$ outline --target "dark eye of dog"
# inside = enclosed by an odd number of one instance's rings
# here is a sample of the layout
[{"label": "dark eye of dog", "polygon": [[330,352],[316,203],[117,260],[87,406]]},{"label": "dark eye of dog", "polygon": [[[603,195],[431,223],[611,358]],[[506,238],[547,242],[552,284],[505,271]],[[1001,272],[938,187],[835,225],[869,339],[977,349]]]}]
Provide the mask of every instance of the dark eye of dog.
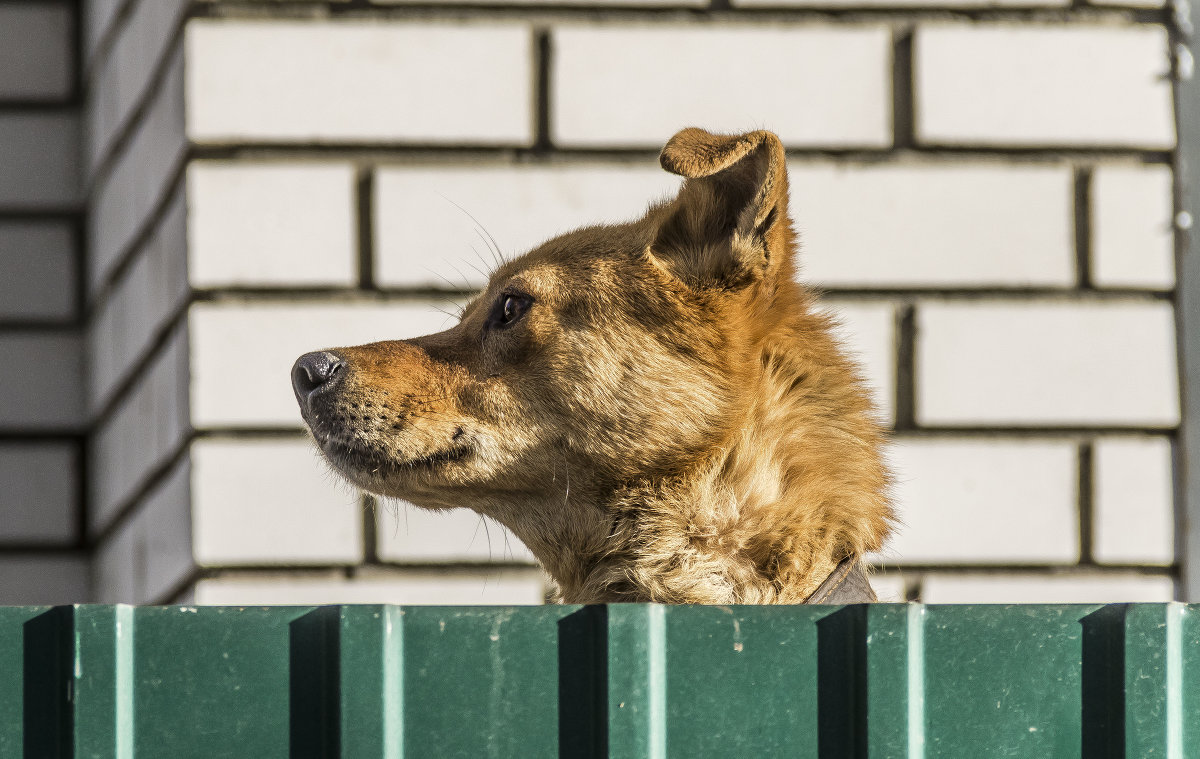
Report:
[{"label": "dark eye of dog", "polygon": [[490,321],[492,327],[506,327],[518,321],[527,312],[532,300],[526,296],[513,293],[502,293],[492,311]]}]

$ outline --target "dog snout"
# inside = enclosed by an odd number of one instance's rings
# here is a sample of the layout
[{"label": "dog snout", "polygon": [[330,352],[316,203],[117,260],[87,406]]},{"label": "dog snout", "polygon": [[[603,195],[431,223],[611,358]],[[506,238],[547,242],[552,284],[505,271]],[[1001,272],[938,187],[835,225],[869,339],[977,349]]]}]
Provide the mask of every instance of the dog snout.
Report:
[{"label": "dog snout", "polygon": [[335,386],[345,373],[346,362],[335,354],[328,351],[317,351],[302,355],[294,364],[291,374],[292,385],[298,400],[303,407],[317,390],[328,390]]}]

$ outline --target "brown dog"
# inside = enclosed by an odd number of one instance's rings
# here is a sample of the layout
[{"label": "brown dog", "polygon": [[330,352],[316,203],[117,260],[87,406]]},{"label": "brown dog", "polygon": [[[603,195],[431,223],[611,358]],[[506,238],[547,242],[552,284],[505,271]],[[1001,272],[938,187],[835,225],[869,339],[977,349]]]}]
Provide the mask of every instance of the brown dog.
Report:
[{"label": "brown dog", "polygon": [[508,526],[542,562],[565,602],[796,603],[840,599],[829,592],[854,569],[867,597],[874,598],[854,562],[865,552],[879,549],[890,527],[889,478],[880,458],[881,433],[856,370],[831,336],[831,321],[813,310],[812,295],[793,280],[795,240],[787,210],[788,187],[783,146],[770,131],[723,137],[691,127],[673,137],[659,156],[664,169],[688,178],[675,200],[652,206],[638,222],[585,228],[563,235],[500,267],[451,330],[425,337],[310,353],[298,360],[291,376],[303,416],[325,456],[352,484],[431,509],[467,507]]}]

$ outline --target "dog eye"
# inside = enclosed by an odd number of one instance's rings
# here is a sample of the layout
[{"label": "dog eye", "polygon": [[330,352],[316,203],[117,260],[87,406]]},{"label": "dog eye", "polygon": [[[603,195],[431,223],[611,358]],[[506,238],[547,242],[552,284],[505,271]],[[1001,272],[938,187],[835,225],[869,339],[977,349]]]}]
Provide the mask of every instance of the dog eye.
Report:
[{"label": "dog eye", "polygon": [[492,322],[495,326],[508,326],[521,318],[529,308],[531,301],[528,297],[516,294],[502,294],[493,311]]}]

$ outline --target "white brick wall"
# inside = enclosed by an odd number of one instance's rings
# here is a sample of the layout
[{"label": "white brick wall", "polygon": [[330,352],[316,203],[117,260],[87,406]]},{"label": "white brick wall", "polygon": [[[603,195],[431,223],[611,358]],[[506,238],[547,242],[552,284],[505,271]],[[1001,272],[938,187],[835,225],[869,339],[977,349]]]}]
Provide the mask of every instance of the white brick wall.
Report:
[{"label": "white brick wall", "polygon": [[376,176],[375,207],[376,281],[383,285],[467,289],[480,287],[495,264],[487,236],[491,234],[505,258],[512,258],[565,231],[594,223],[631,220],[640,216],[651,203],[678,191],[679,180],[647,162],[603,165],[517,166],[398,166],[381,169]]},{"label": "white brick wall", "polygon": [[[302,435],[287,372],[305,350],[430,333],[452,325],[428,294],[477,287],[493,264],[471,216],[512,256],[574,226],[633,217],[679,185],[653,158],[678,127],[774,128],[787,142],[804,280],[829,289],[847,350],[858,358],[887,424],[898,425],[900,536],[881,554],[880,594],[924,593],[929,600],[1109,600],[1170,597],[1177,562],[1171,449],[1181,412],[1175,340],[1174,174],[1166,162],[1175,143],[1166,22],[1120,9],[1163,7],[1160,0],[1098,0],[1108,11],[1049,0],[737,0],[718,13],[691,13],[698,0],[567,0],[580,8],[552,14],[523,0],[484,0],[495,10],[476,14],[450,0],[405,9],[407,1],[189,4],[181,0],[0,1],[0,65],[0,117],[0,351],[21,358],[0,371],[0,600],[89,597],[85,547],[94,558],[97,599],[146,602],[192,597],[230,602],[327,601],[538,602],[545,587],[517,542],[469,512],[378,511],[373,546],[365,545],[363,503],[323,468]],[[86,455],[86,536],[79,536],[77,480],[49,477]],[[1091,478],[1079,492],[1078,453],[1090,451]],[[990,11],[942,19],[935,8]],[[74,282],[86,273],[83,309]]]},{"label": "white brick wall", "polygon": [[203,605],[227,605],[369,603],[436,605],[535,605],[543,602],[545,592],[542,578],[538,570],[490,569],[465,572],[359,571],[353,579],[334,573],[310,574],[304,573],[237,575],[201,581],[196,586],[195,603]]},{"label": "white brick wall", "polygon": [[1076,448],[1070,442],[1003,439],[924,439],[901,438],[894,443],[889,457],[896,472],[895,493],[902,527],[880,557],[889,563],[942,564],[1069,564],[1079,559]]},{"label": "white brick wall", "polygon": [[254,303],[198,304],[192,307],[189,319],[192,376],[191,409],[193,423],[199,428],[238,426],[302,426],[290,382],[290,367],[304,352],[389,339],[404,339],[442,330],[454,325],[452,304],[439,305],[431,301],[410,301],[385,304],[367,303]]},{"label": "white brick wall", "polygon": [[881,420],[889,426],[895,417],[896,379],[896,315],[892,304],[875,302],[843,301],[828,299],[822,305],[839,320],[837,335],[844,350],[858,365],[862,377],[870,389]]},{"label": "white brick wall", "polygon": [[357,279],[357,261],[354,196],[356,173],[351,164],[311,164],[224,162],[192,162],[187,173],[188,211],[188,274],[194,287],[352,285]]},{"label": "white brick wall", "polygon": [[1108,425],[1172,427],[1180,420],[1176,369],[1173,312],[1166,302],[1032,302],[924,303],[918,310],[916,415],[921,424],[948,426],[997,425],[1003,426]]},{"label": "white brick wall", "polygon": [[0,443],[0,479],[5,485],[0,491],[0,546],[6,543],[22,545],[72,545],[78,537],[79,511],[79,457],[76,445],[62,442],[24,442],[20,443]]},{"label": "white brick wall", "polygon": [[246,565],[355,564],[363,559],[362,534],[363,512],[359,492],[332,475],[321,461],[317,450],[307,439],[272,439],[198,440],[191,445],[193,552],[200,565]]},{"label": "white brick wall", "polygon": [[1048,27],[937,25],[919,26],[914,35],[915,131],[919,142],[938,145],[983,145],[1028,146],[1086,145],[1170,149],[1175,143],[1166,29],[1157,26],[1121,27],[1076,25]]},{"label": "white brick wall", "polygon": [[435,144],[456,143],[522,145],[532,142],[532,35],[524,25],[319,23],[276,21],[270,23],[197,21],[189,25],[186,41],[187,59],[188,133],[198,142],[376,142],[399,141]]},{"label": "white brick wall", "polygon": [[[660,8],[679,7],[703,7],[708,5],[708,0],[555,0],[554,6],[613,6],[625,8],[632,7]],[[435,4],[456,5],[500,5],[536,7],[543,4],[545,0],[473,0],[434,0]],[[374,0],[377,4],[384,5],[392,4],[397,5],[415,4],[422,5],[428,4],[427,0]]]},{"label": "white brick wall", "polygon": [[897,572],[879,573],[869,573],[869,579],[878,599],[882,603],[903,603],[906,599],[906,578],[903,573]]},{"label": "white brick wall", "polygon": [[1168,577],[1127,573],[1096,575],[1069,573],[1045,575],[1001,573],[957,574],[940,573],[926,575],[922,584],[921,600],[926,603],[1060,603],[1076,603],[1166,602],[1173,599],[1174,589],[1172,580]]},{"label": "white brick wall", "polygon": [[[988,287],[1071,286],[1075,279],[1072,209],[1074,177],[1067,166],[844,166],[825,164],[791,165],[792,210],[802,242],[801,265],[806,281],[829,287]],[[378,283],[395,286],[475,288],[494,264],[483,231],[490,233],[506,257],[517,255],[566,230],[603,221],[621,221],[638,217],[650,203],[676,192],[679,181],[648,162],[586,166],[401,166],[382,169],[376,178],[375,231]]]},{"label": "white brick wall", "polygon": [[0,99],[11,99],[38,101],[62,99],[68,96],[73,88],[73,22],[71,10],[67,3],[39,1],[0,5]]},{"label": "white brick wall", "polygon": [[56,221],[26,221],[22,222],[0,222],[0,300],[0,319],[66,321],[76,315],[75,291],[77,279],[74,235],[69,224]]},{"label": "white brick wall", "polygon": [[[657,148],[681,126],[699,124],[718,131],[743,131],[767,124],[790,146],[883,147],[891,143],[890,64],[890,33],[884,26],[826,27],[767,26],[707,28],[613,26],[554,30],[551,131],[556,144],[574,147],[639,146]],[[831,72],[837,72],[837,86],[830,86]]]},{"label": "white brick wall", "polygon": [[1168,290],[1175,285],[1175,264],[1171,170],[1165,166],[1106,166],[1095,169],[1092,180],[1091,201],[1093,247],[1092,280],[1098,287],[1127,287]]},{"label": "white brick wall", "polygon": [[1091,0],[1091,5],[1102,6],[1109,6],[1139,8],[1162,8],[1166,4],[1164,0]]},{"label": "white brick wall", "polygon": [[924,9],[933,7],[975,9],[1038,7],[1059,7],[1069,5],[1069,0],[730,0],[735,7],[754,8],[788,8],[799,7],[840,9],[881,8]]},{"label": "white brick wall", "polygon": [[466,509],[443,511],[425,510],[401,501],[383,500],[376,513],[377,551],[380,560],[404,564],[439,563],[535,563],[533,556],[523,544],[503,526]]},{"label": "white brick wall", "polygon": [[801,240],[800,267],[805,280],[827,287],[1066,287],[1075,283],[1072,203],[1074,178],[1066,165],[1007,166],[996,164],[942,164],[861,166],[793,164],[791,174],[792,211]]},{"label": "white brick wall", "polygon": [[1170,565],[1175,557],[1175,525],[1171,442],[1165,437],[1112,438],[1098,439],[1094,446],[1093,462],[1094,554],[1097,561],[1104,563]]}]

